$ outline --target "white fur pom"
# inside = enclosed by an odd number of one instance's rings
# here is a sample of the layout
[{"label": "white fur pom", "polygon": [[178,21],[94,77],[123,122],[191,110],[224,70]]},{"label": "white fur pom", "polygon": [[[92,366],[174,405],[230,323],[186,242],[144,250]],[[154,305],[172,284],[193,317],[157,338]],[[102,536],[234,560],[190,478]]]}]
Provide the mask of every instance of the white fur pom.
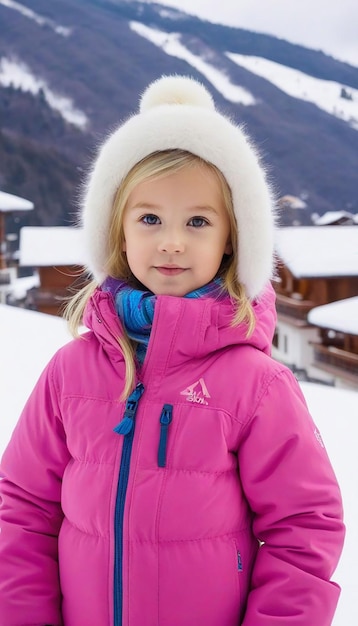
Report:
[{"label": "white fur pom", "polygon": [[140,103],[140,112],[146,112],[157,106],[167,104],[179,104],[197,106],[212,110],[216,109],[211,95],[202,84],[188,77],[176,76],[163,76],[154,82],[147,88],[142,97]]}]

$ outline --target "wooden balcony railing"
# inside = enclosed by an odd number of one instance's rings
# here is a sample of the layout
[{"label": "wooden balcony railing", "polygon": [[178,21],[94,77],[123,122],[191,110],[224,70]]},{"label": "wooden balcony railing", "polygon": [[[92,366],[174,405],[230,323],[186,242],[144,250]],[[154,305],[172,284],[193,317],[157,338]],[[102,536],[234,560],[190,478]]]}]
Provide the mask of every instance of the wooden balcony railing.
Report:
[{"label": "wooden balcony railing", "polygon": [[307,315],[310,310],[317,304],[310,300],[305,300],[297,298],[285,296],[283,294],[277,293],[276,296],[276,305],[277,313],[285,316],[293,318],[297,320],[303,321],[307,322]]},{"label": "wooden balcony railing", "polygon": [[338,377],[345,378],[352,382],[356,382],[358,387],[358,354],[352,353],[337,347],[329,346],[325,346],[321,344],[313,343],[314,353],[314,364],[318,367],[325,370]]}]

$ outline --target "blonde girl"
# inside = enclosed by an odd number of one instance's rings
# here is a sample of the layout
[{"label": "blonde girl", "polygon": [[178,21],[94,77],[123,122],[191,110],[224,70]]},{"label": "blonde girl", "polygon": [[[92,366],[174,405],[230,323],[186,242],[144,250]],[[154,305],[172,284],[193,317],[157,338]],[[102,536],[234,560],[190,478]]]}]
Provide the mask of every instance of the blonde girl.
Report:
[{"label": "blonde girl", "polygon": [[341,495],[324,446],[292,372],[271,358],[270,349],[276,321],[272,278],[275,222],[272,193],[257,153],[243,130],[219,112],[205,87],[189,77],[163,77],[149,86],[141,99],[140,110],[111,134],[100,148],[84,189],[81,217],[92,282],[69,303],[67,315],[75,336],[82,322],[89,330],[62,348],[49,363],[32,392],[1,462],[0,626],[281,626],[330,626],[339,597],[339,587],[331,579],[344,543]]}]

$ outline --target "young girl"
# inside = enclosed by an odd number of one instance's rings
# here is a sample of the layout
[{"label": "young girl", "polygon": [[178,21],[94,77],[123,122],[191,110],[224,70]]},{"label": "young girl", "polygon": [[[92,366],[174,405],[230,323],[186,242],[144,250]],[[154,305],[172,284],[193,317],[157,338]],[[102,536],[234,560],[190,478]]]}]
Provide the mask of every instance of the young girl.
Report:
[{"label": "young girl", "polygon": [[340,493],[321,438],[307,410],[297,382],[289,370],[269,357],[275,322],[274,295],[269,282],[272,271],[274,224],[271,193],[258,157],[243,131],[216,110],[210,95],[202,85],[186,77],[163,77],[148,87],[141,101],[140,111],[115,131],[101,147],[84,193],[82,220],[93,282],[75,297],[69,307],[69,319],[74,330],[82,320],[90,331],[62,348],[49,363],[30,397],[1,463],[0,625],[107,626],[330,626],[340,591],[330,579],[342,549],[344,531]]}]

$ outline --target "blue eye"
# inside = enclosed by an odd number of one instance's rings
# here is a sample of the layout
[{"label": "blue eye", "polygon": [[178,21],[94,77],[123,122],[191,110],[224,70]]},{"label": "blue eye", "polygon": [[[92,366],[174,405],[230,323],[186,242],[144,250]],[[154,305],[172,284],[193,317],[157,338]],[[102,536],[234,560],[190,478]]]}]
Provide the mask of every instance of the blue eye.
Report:
[{"label": "blue eye", "polygon": [[151,214],[144,215],[141,219],[142,222],[148,225],[156,225],[160,223],[160,222],[159,218],[155,215]]},{"label": "blue eye", "polygon": [[189,225],[194,227],[195,228],[200,228],[208,224],[207,220],[201,217],[194,217],[189,220]]}]

